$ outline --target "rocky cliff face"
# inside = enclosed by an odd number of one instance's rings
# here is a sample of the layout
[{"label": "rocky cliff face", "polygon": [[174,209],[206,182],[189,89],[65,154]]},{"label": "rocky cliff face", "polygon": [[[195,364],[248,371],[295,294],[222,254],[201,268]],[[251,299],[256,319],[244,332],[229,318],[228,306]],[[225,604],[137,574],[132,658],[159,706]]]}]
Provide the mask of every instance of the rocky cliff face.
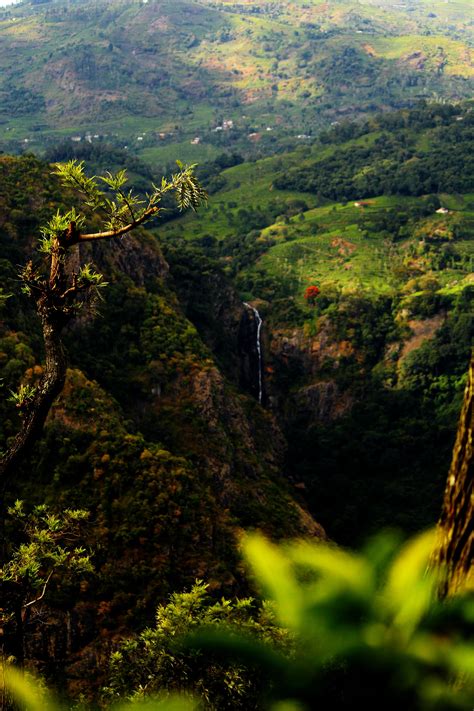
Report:
[{"label": "rocky cliff face", "polygon": [[339,339],[327,319],[322,318],[316,335],[306,335],[303,329],[274,329],[266,340],[266,347],[268,351],[265,384],[271,409],[279,414],[283,421],[290,421],[296,416],[302,418],[310,424],[326,424],[346,414],[353,404],[353,398],[348,391],[342,392],[336,378],[341,360],[355,355],[354,347],[349,341]]},{"label": "rocky cliff face", "polygon": [[112,244],[108,242],[99,242],[90,247],[83,246],[81,257],[83,262],[90,258],[102,269],[110,271],[115,271],[130,278],[137,287],[145,287],[155,280],[166,280],[169,276],[169,266],[156,244],[156,240],[144,229],[139,229],[127,237],[116,241]]}]

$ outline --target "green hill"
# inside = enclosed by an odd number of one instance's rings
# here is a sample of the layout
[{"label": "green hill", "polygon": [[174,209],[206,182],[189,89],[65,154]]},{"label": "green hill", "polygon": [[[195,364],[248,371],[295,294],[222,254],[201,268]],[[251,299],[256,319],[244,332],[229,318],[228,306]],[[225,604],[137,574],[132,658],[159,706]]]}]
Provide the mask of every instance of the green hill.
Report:
[{"label": "green hill", "polygon": [[410,104],[422,97],[440,96],[454,100],[471,95],[474,75],[471,58],[472,28],[465,20],[469,3],[408,2],[395,5],[384,2],[319,1],[270,3],[265,0],[250,3],[201,0],[123,0],[24,3],[0,10],[0,120],[3,125],[3,146],[10,151],[39,150],[61,138],[94,142],[110,141],[162,166],[172,159],[201,160],[213,159],[225,146],[251,154],[268,152],[285,145],[294,145],[330,123]]},{"label": "green hill", "polygon": [[246,298],[268,299],[275,307],[276,301],[295,297],[301,306],[304,286],[314,281],[377,293],[388,293],[400,290],[415,291],[415,279],[429,273],[435,275],[444,291],[469,282],[473,261],[472,232],[474,223],[472,187],[474,183],[474,164],[472,160],[473,114],[470,105],[458,108],[431,105],[412,111],[382,116],[364,124],[344,124],[323,135],[311,148],[229,168],[221,172],[208,210],[195,217],[189,216],[165,227],[164,234],[171,239],[184,235],[220,257],[225,268],[236,275]]}]

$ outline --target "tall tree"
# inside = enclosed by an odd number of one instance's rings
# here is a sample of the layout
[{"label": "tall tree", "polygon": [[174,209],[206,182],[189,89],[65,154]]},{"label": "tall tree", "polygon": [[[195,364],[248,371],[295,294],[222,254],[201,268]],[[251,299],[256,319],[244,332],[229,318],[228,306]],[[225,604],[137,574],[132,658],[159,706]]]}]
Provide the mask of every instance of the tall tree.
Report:
[{"label": "tall tree", "polygon": [[16,403],[22,419],[20,430],[0,459],[0,487],[4,488],[41,434],[46,418],[55,399],[63,389],[67,367],[67,359],[62,339],[64,328],[105,283],[102,276],[87,264],[75,270],[68,259],[74,246],[101,240],[116,240],[155,217],[163,210],[162,201],[169,194],[173,195],[180,209],[196,209],[206,198],[206,194],[199,184],[193,172],[193,166],[186,167],[178,163],[179,170],[168,180],[163,178],[159,186],[154,185],[146,200],[140,200],[132,191],[124,189],[127,179],[125,170],[99,177],[86,177],[83,162],[72,161],[56,165],[56,173],[65,187],[71,188],[80,195],[83,207],[101,223],[101,229],[93,232],[86,229],[87,216],[73,208],[64,214],[57,212],[42,230],[39,250],[43,257],[37,265],[31,259],[21,273],[25,290],[33,299],[41,322],[45,351],[44,374],[35,388],[21,386],[16,396]]},{"label": "tall tree", "polygon": [[440,593],[442,597],[467,588],[474,589],[474,569],[473,565],[474,547],[474,492],[473,488],[474,472],[474,351],[473,351],[455,445],[444,497],[442,512],[438,527],[439,533],[438,548],[435,555],[435,561],[443,570],[442,582]]}]

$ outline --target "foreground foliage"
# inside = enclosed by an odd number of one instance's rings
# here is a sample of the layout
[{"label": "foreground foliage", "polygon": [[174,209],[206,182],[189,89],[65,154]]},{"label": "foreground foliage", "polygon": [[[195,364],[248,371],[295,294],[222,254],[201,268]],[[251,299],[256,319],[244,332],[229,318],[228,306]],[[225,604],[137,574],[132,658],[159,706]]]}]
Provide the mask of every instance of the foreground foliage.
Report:
[{"label": "foreground foliage", "polygon": [[[320,708],[343,709],[360,704],[367,709],[399,709],[401,704],[413,711],[468,709],[474,698],[474,675],[472,633],[474,622],[474,600],[465,594],[443,603],[436,600],[437,572],[426,572],[435,537],[431,532],[419,536],[400,547],[396,535],[382,535],[369,542],[362,554],[351,554],[327,545],[301,541],[277,547],[259,534],[246,538],[243,551],[259,588],[272,603],[270,618],[251,614],[252,604],[249,600],[208,602],[204,583],[197,584],[189,594],[173,596],[169,604],[158,609],[156,629],[145,631],[138,639],[126,642],[112,658],[112,688],[134,698],[131,708],[172,708],[180,711],[189,708],[263,708],[295,710]],[[32,695],[33,684],[7,669],[6,681],[16,698],[23,699],[26,710],[40,708]],[[168,696],[164,702],[146,696],[147,692],[155,692],[159,686],[166,695],[177,689],[185,692],[185,697]],[[267,679],[266,698],[257,704],[254,694],[256,682]],[[201,702],[194,702],[189,696],[196,692],[205,692]],[[233,695],[240,705],[226,705]],[[244,669],[254,670],[245,683]],[[41,709],[55,708],[43,699]],[[267,602],[261,609],[261,614],[270,609]]]},{"label": "foreground foliage", "polygon": [[240,709],[249,711],[260,707],[259,700],[268,681],[267,677],[258,670],[258,665],[234,664],[207,649],[205,653],[177,645],[176,640],[204,628],[211,628],[231,637],[236,631],[278,648],[287,649],[289,645],[288,633],[277,624],[272,607],[266,603],[260,604],[250,598],[231,600],[223,598],[217,601],[209,597],[207,584],[198,581],[188,593],[173,594],[168,604],[158,606],[155,628],[145,630],[138,638],[127,640],[111,657],[109,687],[104,691],[107,699],[130,697],[135,700],[164,690],[169,691],[190,690],[202,699],[208,709]]},{"label": "foreground foliage", "polygon": [[[469,638],[474,619],[473,597],[459,597],[447,604],[436,601],[437,571],[426,572],[435,535],[430,532],[418,536],[400,547],[395,534],[375,537],[360,555],[302,541],[278,548],[259,535],[248,538],[245,544],[245,554],[258,584],[266,596],[275,601],[277,618],[296,637],[295,655],[289,660],[260,643],[240,641],[241,656],[249,661],[259,659],[259,666],[272,675],[275,699],[296,702],[295,708],[348,708],[360,704],[367,709],[396,709],[403,705],[411,709],[447,709],[466,708],[474,697],[473,645]],[[202,641],[207,645],[234,653],[239,647],[238,641],[210,635]]]}]

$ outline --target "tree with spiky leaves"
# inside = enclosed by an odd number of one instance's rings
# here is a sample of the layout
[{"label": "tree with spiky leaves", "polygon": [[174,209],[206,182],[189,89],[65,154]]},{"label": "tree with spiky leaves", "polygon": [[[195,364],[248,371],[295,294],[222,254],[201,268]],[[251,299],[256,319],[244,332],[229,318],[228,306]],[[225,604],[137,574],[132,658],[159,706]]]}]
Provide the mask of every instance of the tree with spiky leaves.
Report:
[{"label": "tree with spiky leaves", "polygon": [[72,161],[56,165],[55,171],[64,186],[73,189],[81,198],[83,207],[102,221],[102,229],[93,233],[86,230],[87,217],[73,208],[64,214],[58,211],[42,229],[39,250],[42,258],[37,265],[31,259],[21,272],[24,290],[34,301],[41,323],[45,349],[45,361],[43,375],[35,389],[22,387],[14,397],[22,419],[20,430],[0,459],[0,486],[4,488],[41,434],[46,418],[55,399],[63,389],[66,377],[67,359],[62,340],[63,330],[85,305],[91,303],[102,287],[106,286],[103,277],[88,263],[76,271],[68,267],[68,257],[73,246],[101,240],[112,240],[122,237],[160,214],[165,196],[173,195],[180,210],[191,209],[196,210],[208,197],[194,175],[194,166],[185,166],[178,162],[178,171],[169,179],[163,178],[160,185],[152,185],[151,192],[144,201],[125,187],[127,178],[125,170],[99,177],[87,177],[83,162]]}]

